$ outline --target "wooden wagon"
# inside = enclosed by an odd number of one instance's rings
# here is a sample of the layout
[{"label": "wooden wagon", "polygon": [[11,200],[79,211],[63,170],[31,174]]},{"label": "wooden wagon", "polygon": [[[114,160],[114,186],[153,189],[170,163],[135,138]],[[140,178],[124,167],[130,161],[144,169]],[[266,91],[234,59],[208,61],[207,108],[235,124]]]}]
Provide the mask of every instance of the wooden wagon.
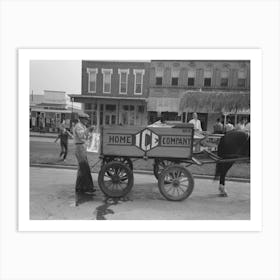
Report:
[{"label": "wooden wagon", "polygon": [[180,163],[193,164],[198,162],[193,157],[193,140],[194,130],[192,124],[182,124],[182,125],[171,127],[107,127],[101,128],[101,142],[100,153],[103,163],[99,173],[98,180],[100,188],[105,195],[112,197],[122,197],[129,193],[134,184],[133,167],[132,159],[154,159],[154,173],[158,180],[158,185],[160,192],[166,199],[177,201],[186,199],[192,193],[194,186],[194,180],[192,175],[185,166]]}]

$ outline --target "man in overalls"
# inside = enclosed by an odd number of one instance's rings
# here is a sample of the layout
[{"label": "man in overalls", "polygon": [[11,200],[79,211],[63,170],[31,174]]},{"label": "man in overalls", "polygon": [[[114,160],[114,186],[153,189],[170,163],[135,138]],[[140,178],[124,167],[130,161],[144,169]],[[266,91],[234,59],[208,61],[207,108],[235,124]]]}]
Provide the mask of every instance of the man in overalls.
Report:
[{"label": "man in overalls", "polygon": [[79,165],[78,169],[75,189],[77,193],[93,194],[96,190],[94,187],[90,168],[88,162],[86,151],[86,141],[88,137],[89,132],[86,126],[87,126],[89,117],[86,113],[79,113],[79,119],[73,130],[73,135],[75,147],[75,154]]}]

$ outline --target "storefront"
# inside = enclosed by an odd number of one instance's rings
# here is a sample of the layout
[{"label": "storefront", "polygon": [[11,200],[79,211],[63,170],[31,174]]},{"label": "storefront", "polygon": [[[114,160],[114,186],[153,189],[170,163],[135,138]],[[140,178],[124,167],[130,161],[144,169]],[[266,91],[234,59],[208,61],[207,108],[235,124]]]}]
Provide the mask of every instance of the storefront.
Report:
[{"label": "storefront", "polygon": [[71,128],[74,122],[77,118],[79,112],[81,112],[80,105],[71,102],[70,98],[65,92],[61,91],[44,90],[44,95],[30,95],[30,131],[51,132],[58,132],[62,121],[65,120],[65,127]]},{"label": "storefront", "polygon": [[228,119],[235,126],[240,120],[245,119],[250,122],[250,93],[248,92],[203,92],[198,91],[196,92],[192,91],[190,92],[186,92],[182,96],[180,100],[180,111],[183,117],[183,121],[189,121],[192,117],[192,113],[196,112],[201,123],[203,131],[213,132],[213,127],[218,117],[223,124]]},{"label": "storefront", "polygon": [[73,113],[71,110],[61,109],[48,109],[37,107],[31,109],[30,114],[30,127],[31,131],[46,132],[58,132],[61,124],[62,120],[65,120],[65,126],[70,129],[73,123],[77,118],[78,113],[77,110],[73,110]]},{"label": "storefront", "polygon": [[108,98],[100,97],[88,97],[82,95],[78,96],[76,95],[70,97],[74,98],[75,102],[79,102],[83,104],[85,113],[87,113],[90,117],[90,125],[97,125],[98,128],[103,125],[106,126],[114,125],[133,126],[147,126],[147,112],[146,99],[144,98],[140,99],[132,98],[131,99],[127,98],[123,99],[115,97]]},{"label": "storefront", "polygon": [[149,124],[153,123],[158,120],[171,121],[181,121],[182,117],[179,113],[180,98],[182,94],[180,90],[177,90],[165,88],[150,88],[150,95],[148,99],[147,109],[148,111],[148,122]]}]

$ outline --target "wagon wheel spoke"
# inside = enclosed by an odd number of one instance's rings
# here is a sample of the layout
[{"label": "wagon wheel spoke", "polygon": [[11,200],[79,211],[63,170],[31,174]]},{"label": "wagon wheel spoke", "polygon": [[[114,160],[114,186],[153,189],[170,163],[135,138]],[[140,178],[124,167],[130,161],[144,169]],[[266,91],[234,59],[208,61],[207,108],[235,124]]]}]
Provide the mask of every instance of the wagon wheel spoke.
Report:
[{"label": "wagon wheel spoke", "polygon": [[185,182],[188,182],[190,180],[188,178],[182,177],[184,179],[179,179],[180,183],[181,184]]},{"label": "wagon wheel spoke", "polygon": [[180,186],[187,188],[189,187],[189,182],[187,183],[180,183]]},{"label": "wagon wheel spoke", "polygon": [[113,182],[111,180],[109,181],[105,181],[104,184],[105,184],[107,188],[111,188],[113,186]]},{"label": "wagon wheel spoke", "polygon": [[179,189],[183,192],[180,194],[183,194],[185,190],[180,186],[177,188]]},{"label": "wagon wheel spoke", "polygon": [[179,187],[177,187],[176,190],[178,194],[179,197],[181,194],[179,191]]}]

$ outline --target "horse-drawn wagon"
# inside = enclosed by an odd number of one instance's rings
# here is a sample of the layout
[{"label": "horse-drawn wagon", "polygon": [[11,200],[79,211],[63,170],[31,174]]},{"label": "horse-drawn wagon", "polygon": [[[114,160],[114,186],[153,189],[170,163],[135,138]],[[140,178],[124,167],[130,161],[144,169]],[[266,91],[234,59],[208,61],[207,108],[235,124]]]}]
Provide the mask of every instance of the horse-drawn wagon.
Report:
[{"label": "horse-drawn wagon", "polygon": [[[158,181],[159,192],[168,200],[177,201],[184,200],[190,196],[194,188],[194,180],[193,176],[187,167],[193,164],[197,165],[201,165],[209,163],[223,163],[248,160],[248,157],[232,157],[229,159],[222,159],[210,151],[205,150],[199,153],[194,153],[194,143],[201,141],[194,138],[194,129],[192,124],[177,124],[177,125],[161,127],[105,127],[101,128],[100,155],[102,162],[98,177],[98,183],[101,190],[106,196],[113,197],[122,197],[128,194],[134,185],[133,162],[138,159],[146,160],[150,159],[154,160],[153,168],[154,174]],[[200,160],[195,156],[202,153],[206,154],[208,159]]]},{"label": "horse-drawn wagon", "polygon": [[[205,151],[209,159],[202,161],[198,160],[193,152],[194,142],[194,129],[192,124],[181,124],[167,127],[105,127],[101,129],[100,157],[102,161],[102,165],[98,177],[98,183],[100,188],[105,195],[111,197],[122,197],[128,194],[131,190],[134,184],[133,165],[133,161],[140,159],[146,160],[150,159],[154,159],[154,174],[158,181],[158,185],[160,192],[167,200],[180,201],[185,199],[190,196],[194,188],[194,180],[193,176],[187,167],[193,164],[200,165],[208,163],[215,163],[225,161],[210,151]],[[225,159],[233,163],[237,158]]]}]

